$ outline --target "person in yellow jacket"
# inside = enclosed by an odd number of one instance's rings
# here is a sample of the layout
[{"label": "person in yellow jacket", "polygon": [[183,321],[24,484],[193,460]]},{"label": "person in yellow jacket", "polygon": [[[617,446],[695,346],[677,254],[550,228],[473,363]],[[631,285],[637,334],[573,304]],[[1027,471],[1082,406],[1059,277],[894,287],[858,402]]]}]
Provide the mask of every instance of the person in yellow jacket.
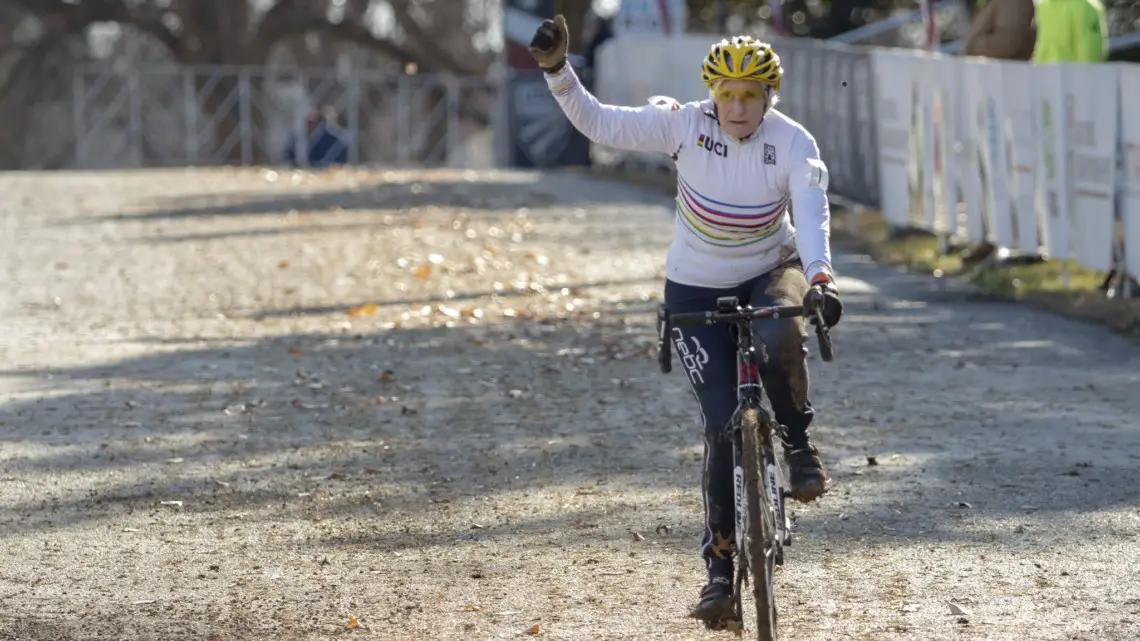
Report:
[{"label": "person in yellow jacket", "polygon": [[1104,7],[1099,0],[1038,0],[1035,12],[1037,33],[1033,57],[1033,61],[1040,64],[1059,62],[1104,62],[1108,55],[1108,34]]}]

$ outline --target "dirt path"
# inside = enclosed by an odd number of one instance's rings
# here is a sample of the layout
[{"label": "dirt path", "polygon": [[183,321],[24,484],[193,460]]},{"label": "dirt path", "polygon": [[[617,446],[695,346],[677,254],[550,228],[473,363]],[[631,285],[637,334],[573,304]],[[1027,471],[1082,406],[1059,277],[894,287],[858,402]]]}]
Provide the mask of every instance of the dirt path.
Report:
[{"label": "dirt path", "polygon": [[[683,617],[703,578],[698,557],[700,449],[691,399],[680,375],[660,376],[651,357],[650,311],[659,296],[669,201],[651,192],[570,175],[455,171],[278,175],[252,170],[0,176],[0,313],[0,533],[0,639],[321,639],[348,636],[402,640],[527,638],[532,625],[547,639],[724,639]],[[848,312],[838,330],[836,363],[813,362],[818,439],[838,486],[821,503],[797,509],[800,531],[778,586],[786,639],[1135,639],[1140,633],[1140,591],[1134,577],[1140,519],[1140,349],[1095,328],[1013,306],[970,301],[968,293],[874,267],[847,255],[840,260]],[[969,614],[951,614],[951,598]]]}]

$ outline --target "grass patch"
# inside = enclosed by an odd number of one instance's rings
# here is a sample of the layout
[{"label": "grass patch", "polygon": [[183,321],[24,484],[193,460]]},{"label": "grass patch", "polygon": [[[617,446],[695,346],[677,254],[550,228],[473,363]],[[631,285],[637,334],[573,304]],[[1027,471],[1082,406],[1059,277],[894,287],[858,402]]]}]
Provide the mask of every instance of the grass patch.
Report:
[{"label": "grass patch", "polygon": [[[1071,261],[1049,261],[995,265],[972,262],[963,250],[942,252],[937,237],[924,232],[907,230],[891,236],[881,215],[876,210],[841,213],[832,229],[837,240],[858,246],[878,263],[903,266],[911,272],[966,279],[975,284],[981,294],[1004,299],[1017,300],[1040,293],[1065,296],[1078,299],[1098,294],[1106,274],[1085,268]],[[1067,266],[1069,282],[1066,286],[1064,275]]]},{"label": "grass patch", "polygon": [[[911,272],[964,279],[974,284],[980,296],[993,299],[1021,302],[1065,316],[1100,323],[1131,337],[1140,338],[1140,299],[1124,300],[1107,299],[1100,288],[1107,274],[1080,266],[1071,261],[1050,260],[1033,263],[1010,263],[998,265],[972,261],[965,251],[941,252],[938,239],[928,233],[906,231],[892,236],[879,211],[855,210],[837,214],[832,221],[833,238],[839,243],[854,247],[868,254],[876,263],[901,266]],[[1068,271],[1068,284],[1064,277],[1065,267]]]}]

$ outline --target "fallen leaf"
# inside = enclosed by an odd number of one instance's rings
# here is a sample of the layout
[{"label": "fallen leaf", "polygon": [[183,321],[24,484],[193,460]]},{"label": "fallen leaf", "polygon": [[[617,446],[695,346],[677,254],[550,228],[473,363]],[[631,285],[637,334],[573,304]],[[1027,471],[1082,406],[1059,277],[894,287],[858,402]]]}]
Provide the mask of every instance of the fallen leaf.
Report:
[{"label": "fallen leaf", "polygon": [[432,271],[432,267],[429,263],[424,263],[413,272],[413,275],[417,278],[424,280],[428,279],[431,275]]},{"label": "fallen leaf", "polygon": [[539,623],[536,623],[526,630],[526,634],[531,635],[536,635],[540,633],[541,629]]},{"label": "fallen leaf", "polygon": [[360,628],[360,624],[358,620],[355,616],[350,616],[347,624],[347,628],[352,629]]},{"label": "fallen leaf", "polygon": [[953,602],[948,602],[949,609],[952,615],[962,615],[967,616],[971,614],[969,610]]},{"label": "fallen leaf", "polygon": [[300,348],[292,347],[288,349],[288,354],[296,358],[302,356],[303,352]]},{"label": "fallen leaf", "polygon": [[372,316],[379,310],[379,306],[376,303],[371,302],[360,305],[351,307],[347,310],[347,314],[351,317],[361,317]]},{"label": "fallen leaf", "polygon": [[382,384],[388,385],[394,381],[394,372],[391,370],[386,370],[378,376],[378,381]]}]

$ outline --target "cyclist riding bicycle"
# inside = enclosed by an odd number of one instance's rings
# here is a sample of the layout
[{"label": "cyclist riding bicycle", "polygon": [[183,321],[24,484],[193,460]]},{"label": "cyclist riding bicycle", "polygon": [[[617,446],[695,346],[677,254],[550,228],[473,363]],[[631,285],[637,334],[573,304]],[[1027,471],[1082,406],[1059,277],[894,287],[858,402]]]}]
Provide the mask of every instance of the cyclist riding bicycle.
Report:
[{"label": "cyclist riding bicycle", "polygon": [[[674,236],[666,258],[665,302],[670,312],[695,312],[715,309],[718,296],[737,296],[743,304],[761,306],[805,304],[822,311],[825,324],[835,326],[843,313],[831,266],[827,168],[809,131],[776,109],[783,69],[770,45],[742,35],[714,44],[702,64],[702,78],[712,98],[667,109],[648,104],[638,108],[602,104],[582,86],[566,59],[569,37],[564,17],[559,15],[538,27],[529,49],[543,71],[550,90],[573,125],[594,142],[622,149],[672,154],[677,168],[677,211]],[[732,614],[734,503],[732,446],[727,428],[737,405],[736,345],[726,326],[675,326],[672,338],[697,399],[704,424],[704,471],[702,485],[706,527],[701,548],[709,578],[691,615],[709,622],[724,619]],[[803,318],[758,321],[753,329],[768,347],[768,362],[761,373],[776,420],[787,428],[783,447],[792,499],[808,502],[825,494],[830,482],[807,431],[814,413],[808,398],[807,335]],[[794,209],[795,227],[788,210]]]}]

